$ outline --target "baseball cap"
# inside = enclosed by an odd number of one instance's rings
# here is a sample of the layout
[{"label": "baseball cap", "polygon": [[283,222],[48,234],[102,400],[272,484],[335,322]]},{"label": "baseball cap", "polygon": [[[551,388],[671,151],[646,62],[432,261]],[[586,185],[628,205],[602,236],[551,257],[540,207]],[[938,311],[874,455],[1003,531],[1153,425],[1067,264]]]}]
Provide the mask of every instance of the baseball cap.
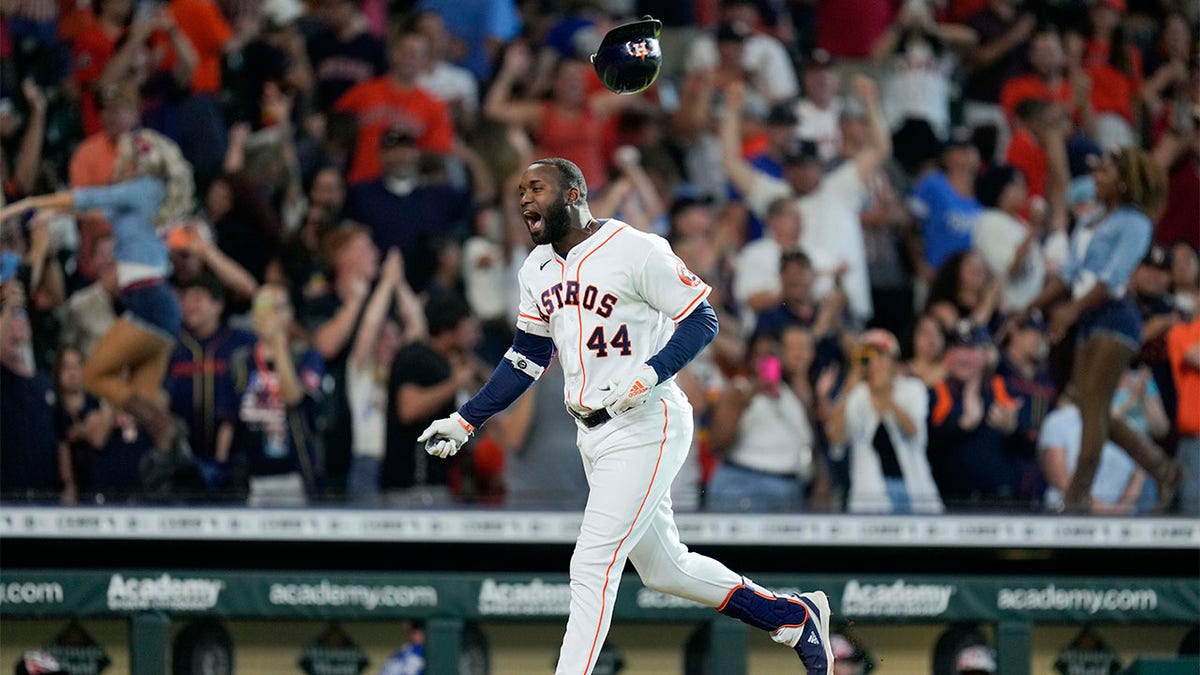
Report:
[{"label": "baseball cap", "polygon": [[304,14],[304,6],[297,0],[266,0],[261,9],[263,19],[269,28],[282,28],[289,25]]},{"label": "baseball cap", "polygon": [[795,126],[798,122],[798,117],[794,108],[794,104],[790,102],[776,104],[769,109],[763,123],[770,125],[790,125]]},{"label": "baseball cap", "polygon": [[894,358],[900,356],[900,350],[897,338],[889,331],[877,328],[868,330],[863,333],[861,337],[862,344]]},{"label": "baseball cap", "polygon": [[783,160],[785,164],[804,164],[820,161],[819,149],[817,145],[814,141],[807,139],[796,139],[785,148]]},{"label": "baseball cap", "polygon": [[735,21],[727,21],[721,23],[718,27],[716,34],[716,40],[719,42],[735,42],[742,43],[751,33],[750,28],[741,22]]},{"label": "baseball cap", "polygon": [[1171,257],[1165,248],[1159,244],[1152,244],[1146,254],[1140,262],[1140,264],[1155,268],[1160,270],[1167,271],[1171,271]]},{"label": "baseball cap", "polygon": [[994,208],[998,205],[1000,198],[1004,191],[1016,178],[1021,169],[1005,164],[999,164],[986,169],[977,175],[974,185],[977,200],[985,207]]},{"label": "baseball cap", "polygon": [[381,148],[387,149],[403,145],[415,145],[417,141],[417,137],[411,130],[401,127],[393,127],[384,133],[381,138],[380,143]]},{"label": "baseball cap", "polygon": [[956,323],[947,336],[947,348],[958,347],[982,347],[992,344],[992,339],[986,328],[975,324],[969,320],[963,319]]},{"label": "baseball cap", "polygon": [[943,150],[959,148],[966,148],[971,146],[973,142],[973,132],[971,128],[964,126],[957,126],[951,129],[943,145]]},{"label": "baseball cap", "polygon": [[955,662],[956,673],[995,673],[997,668],[994,653],[990,647],[983,645],[972,645],[961,650],[956,657]]},{"label": "baseball cap", "polygon": [[673,220],[681,213],[692,207],[700,206],[707,207],[711,206],[715,203],[712,196],[696,191],[684,190],[672,202],[669,209],[669,218]]},{"label": "baseball cap", "polygon": [[102,87],[97,93],[97,99],[101,109],[122,105],[140,106],[140,93],[137,86],[130,82],[121,82]]},{"label": "baseball cap", "polygon": [[216,300],[224,300],[227,296],[227,289],[215,275],[207,271],[203,272],[185,280],[180,285],[180,291],[197,288],[207,291],[212,298]]},{"label": "baseball cap", "polygon": [[835,58],[828,50],[821,48],[815,48],[810,52],[804,62],[806,67],[827,67],[832,66],[835,62]]}]

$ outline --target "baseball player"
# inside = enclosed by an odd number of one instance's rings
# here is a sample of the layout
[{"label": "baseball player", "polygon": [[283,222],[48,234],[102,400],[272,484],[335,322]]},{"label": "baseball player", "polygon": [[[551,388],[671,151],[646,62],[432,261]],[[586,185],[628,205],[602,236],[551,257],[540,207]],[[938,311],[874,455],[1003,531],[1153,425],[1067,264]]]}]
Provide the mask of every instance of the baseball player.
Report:
[{"label": "baseball player", "polygon": [[685,267],[662,238],[640,232],[617,219],[595,220],[587,206],[587,187],[580,169],[567,159],[539,159],[524,171],[519,187],[522,214],[536,246],[519,272],[520,302],[514,343],[483,388],[455,413],[430,425],[419,438],[430,454],[446,458],[456,453],[479,425],[514,402],[542,372],[556,352],[565,376],[564,403],[577,422],[579,448],[591,489],[570,566],[571,592],[570,611],[556,672],[560,674],[589,675],[609,630],[620,577],[628,557],[647,587],[713,607],[721,613],[770,632],[774,640],[794,648],[810,674],[829,675],[834,659],[829,638],[830,607],[823,591],[781,597],[728,569],[718,561],[693,553],[680,542],[669,497],[670,486],[689,452],[693,427],[692,407],[672,378],[717,335],[717,316],[705,300],[711,288]]}]

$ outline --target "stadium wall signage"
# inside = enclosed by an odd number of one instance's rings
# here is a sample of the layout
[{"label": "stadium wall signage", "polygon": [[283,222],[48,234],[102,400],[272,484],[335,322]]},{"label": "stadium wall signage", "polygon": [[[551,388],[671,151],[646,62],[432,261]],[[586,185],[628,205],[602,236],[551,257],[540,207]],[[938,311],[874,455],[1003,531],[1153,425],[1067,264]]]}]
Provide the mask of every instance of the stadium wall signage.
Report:
[{"label": "stadium wall signage", "polygon": [[[0,609],[7,618],[125,616],[149,609],[191,616],[344,620],[445,617],[519,619],[566,615],[570,592],[566,575],[464,574],[272,573],[268,572],[159,570],[133,574],[109,570],[0,570]],[[984,577],[788,576],[763,575],[760,582],[779,589],[814,586],[829,589],[831,602],[840,618],[861,621],[990,621],[1158,623],[1171,622],[1200,623],[1200,579]],[[640,585],[633,574],[622,584],[631,588],[617,597],[616,616],[621,619],[682,621],[710,619],[711,611],[697,604],[670,599]]]}]

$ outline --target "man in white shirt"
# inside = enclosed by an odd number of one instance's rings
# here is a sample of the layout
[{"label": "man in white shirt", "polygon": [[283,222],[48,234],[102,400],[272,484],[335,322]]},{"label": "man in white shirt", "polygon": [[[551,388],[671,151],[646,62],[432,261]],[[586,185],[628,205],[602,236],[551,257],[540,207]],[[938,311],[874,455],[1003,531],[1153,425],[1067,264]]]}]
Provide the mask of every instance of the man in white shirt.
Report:
[{"label": "man in white shirt", "polygon": [[795,200],[789,196],[777,198],[766,209],[766,235],[745,245],[737,257],[733,291],[740,310],[744,328],[748,331],[753,328],[757,314],[778,306],[782,296],[782,286],[780,277],[781,257],[785,251],[795,249],[800,238],[802,219]]},{"label": "man in white shirt", "polygon": [[449,105],[457,126],[461,129],[473,129],[479,106],[478,82],[470,70],[454,64],[447,59],[451,37],[440,14],[431,10],[424,10],[417,14],[413,23],[414,29],[428,39],[429,51],[426,67],[417,80],[418,85]]},{"label": "man in white shirt", "polygon": [[802,139],[812,141],[817,144],[821,160],[827,162],[837,157],[841,144],[839,118],[843,102],[837,96],[840,86],[840,74],[829,51],[819,48],[812,51],[805,63],[803,72],[804,98],[797,103],[796,112],[798,117],[797,136]]},{"label": "man in white shirt", "polygon": [[[785,46],[777,37],[754,29],[760,23],[757,8],[752,2],[737,0],[722,5],[723,36],[736,32],[741,38],[741,63],[756,91],[770,104],[794,99],[799,93],[798,78]],[[685,63],[688,70],[716,67],[718,58],[717,39],[706,35],[692,41]]]},{"label": "man in white shirt", "polygon": [[[871,131],[869,140],[850,160],[829,174],[825,174],[817,157],[811,155],[811,144],[800,144],[800,157],[786,165],[783,180],[771,177],[755,169],[742,158],[740,151],[741,136],[740,119],[735,115],[726,115],[721,128],[722,155],[726,171],[736,188],[745,195],[748,208],[761,216],[775,199],[787,196],[795,197],[804,225],[799,241],[800,246],[810,258],[818,277],[813,291],[817,299],[824,297],[838,284],[845,290],[854,320],[863,325],[873,314],[865,247],[859,214],[867,195],[866,183],[891,153],[891,140],[883,118],[874,81],[864,76],[857,76],[853,84],[866,107]],[[733,84],[727,92],[733,110],[741,96],[741,87]]]}]

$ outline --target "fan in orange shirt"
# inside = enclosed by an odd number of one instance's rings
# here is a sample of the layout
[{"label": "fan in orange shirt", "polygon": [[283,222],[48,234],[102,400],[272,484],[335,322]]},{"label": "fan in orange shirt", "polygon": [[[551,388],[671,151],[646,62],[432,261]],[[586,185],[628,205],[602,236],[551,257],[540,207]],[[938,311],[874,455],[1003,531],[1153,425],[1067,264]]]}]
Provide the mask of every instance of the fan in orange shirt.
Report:
[{"label": "fan in orange shirt", "polygon": [[419,149],[439,153],[449,153],[454,140],[454,130],[448,106],[415,84],[429,57],[429,46],[426,36],[406,31],[390,40],[391,69],[387,75],[356,85],[334,104],[336,110],[353,114],[358,122],[358,138],[348,178],[350,183],[378,178],[382,170],[379,153],[380,138],[388,130],[395,127],[406,127],[415,135]]},{"label": "fan in orange shirt", "polygon": [[1001,91],[1000,101],[1006,116],[1010,121],[1014,118],[1016,106],[1024,100],[1035,98],[1061,102],[1074,112],[1074,90],[1071,82],[1066,76],[1066,56],[1061,38],[1055,28],[1042,28],[1033,38],[1029,50],[1030,74],[1014,78],[1005,83]]}]

